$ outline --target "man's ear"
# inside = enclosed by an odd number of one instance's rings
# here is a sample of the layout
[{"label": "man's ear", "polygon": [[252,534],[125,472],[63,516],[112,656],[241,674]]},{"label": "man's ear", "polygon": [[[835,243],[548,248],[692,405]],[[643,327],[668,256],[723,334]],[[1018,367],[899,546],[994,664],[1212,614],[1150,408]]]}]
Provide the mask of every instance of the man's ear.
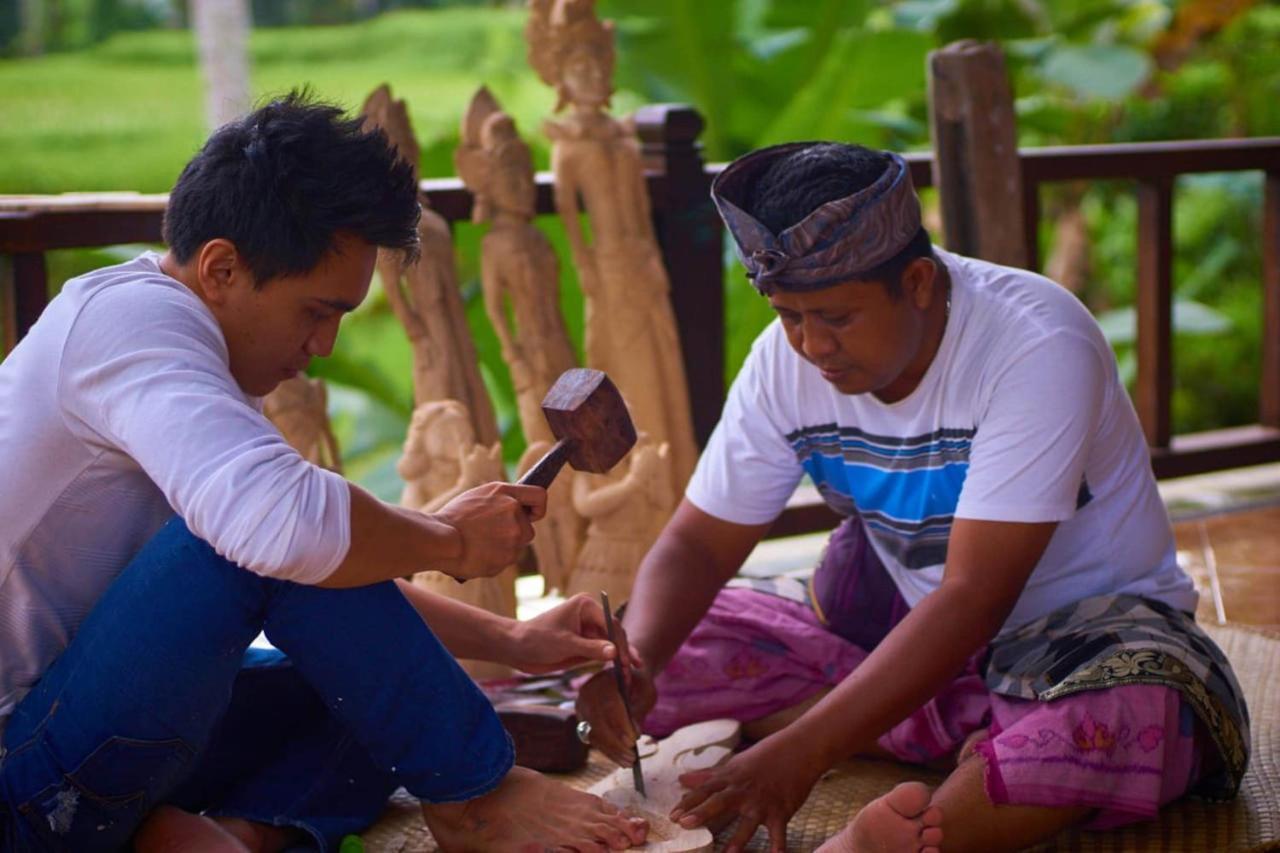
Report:
[{"label": "man's ear", "polygon": [[234,289],[245,284],[252,285],[251,273],[244,264],[233,242],[223,238],[216,238],[205,243],[198,252],[195,267],[195,282],[206,302],[218,306],[225,304]]},{"label": "man's ear", "polygon": [[930,258],[920,257],[912,260],[903,270],[900,281],[903,295],[912,302],[915,307],[923,311],[928,310],[935,300],[946,297],[942,295],[936,262]]}]

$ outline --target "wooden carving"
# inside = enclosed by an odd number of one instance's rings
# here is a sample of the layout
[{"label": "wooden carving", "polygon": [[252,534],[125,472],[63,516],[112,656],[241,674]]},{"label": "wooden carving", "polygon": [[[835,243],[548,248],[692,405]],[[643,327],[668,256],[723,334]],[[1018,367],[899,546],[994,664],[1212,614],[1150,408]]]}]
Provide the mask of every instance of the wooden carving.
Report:
[{"label": "wooden carving", "polygon": [[[428,513],[437,511],[463,491],[476,486],[505,478],[500,442],[489,445],[478,442],[467,411],[461,403],[453,400],[426,402],[415,409],[397,470],[406,483],[401,500],[402,506]],[[463,584],[440,572],[428,571],[416,574],[412,582],[438,594],[462,601],[510,618],[516,617],[515,581],[518,569],[513,565],[495,577],[470,580]],[[475,678],[506,677],[511,671],[507,667],[482,661],[462,661],[464,668]]]},{"label": "wooden carving", "polygon": [[322,379],[297,376],[279,384],[264,400],[264,415],[275,425],[287,442],[307,460],[319,466],[338,473],[342,472],[340,452],[328,418],[327,409],[327,389]]},{"label": "wooden carving", "polygon": [[567,594],[607,592],[611,601],[622,602],[628,599],[640,562],[655,540],[673,510],[677,497],[674,485],[668,444],[654,445],[643,432],[628,461],[604,475],[576,473],[573,482],[573,502],[576,509],[588,522],[586,537],[577,557],[567,590]]},{"label": "wooden carving", "polygon": [[[481,282],[486,310],[498,338],[513,381],[520,421],[529,447],[517,470],[522,475],[555,440],[539,405],[554,381],[577,362],[559,308],[559,264],[549,241],[532,223],[535,212],[535,184],[529,149],[516,132],[514,123],[485,87],[474,95],[461,126],[462,143],[454,154],[458,173],[474,196],[473,221],[492,223],[482,242]],[[548,590],[563,590],[582,536],[583,526],[564,487],[553,489],[546,516],[538,523],[533,549]]]},{"label": "wooden carving", "polygon": [[[419,226],[421,249],[418,259],[408,264],[402,253],[379,249],[377,267],[387,298],[407,333],[412,348],[415,405],[445,399],[459,400],[468,410],[477,439],[487,445],[499,439],[493,408],[480,374],[476,351],[467,323],[458,284],[452,235],[447,221],[424,205]],[[362,110],[367,125],[383,129],[402,158],[414,165],[416,176],[419,151],[403,100],[394,100],[388,86],[383,84],[368,97]]]},{"label": "wooden carving", "polygon": [[658,743],[642,737],[639,750],[647,797],[641,795],[634,789],[631,769],[620,769],[591,787],[588,791],[649,820],[648,842],[636,849],[666,853],[699,853],[712,850],[713,834],[704,827],[687,829],[670,821],[667,816],[685,793],[677,778],[683,773],[714,767],[728,759],[740,739],[741,727],[737,720],[719,719],[684,727]]},{"label": "wooden carving", "polygon": [[[563,220],[586,300],[585,345],[587,365],[606,371],[628,399],[638,428],[648,432],[657,443],[669,442],[676,484],[682,488],[697,459],[679,339],[669,297],[670,285],[654,235],[638,143],[631,130],[608,113],[614,57],[612,24],[596,19],[593,0],[532,0],[526,33],[530,62],[543,80],[557,89],[557,110],[569,106],[566,117],[546,123],[546,132],[553,142],[552,155],[557,210]],[[586,213],[592,238],[589,243],[579,218]]]},{"label": "wooden carving", "polygon": [[492,223],[482,242],[482,283],[485,305],[513,380],[524,434],[528,442],[554,440],[539,407],[552,382],[577,363],[559,308],[559,264],[547,238],[531,223],[535,214],[535,185],[530,150],[517,134],[514,123],[484,87],[474,95],[462,125],[462,143],[454,156],[459,175],[475,196],[473,220]]}]

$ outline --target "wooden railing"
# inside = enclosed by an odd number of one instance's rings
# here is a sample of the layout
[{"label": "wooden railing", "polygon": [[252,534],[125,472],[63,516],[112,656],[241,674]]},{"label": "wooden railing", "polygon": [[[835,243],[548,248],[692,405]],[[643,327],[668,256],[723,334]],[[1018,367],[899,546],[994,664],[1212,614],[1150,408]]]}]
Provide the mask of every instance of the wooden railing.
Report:
[{"label": "wooden railing", "polygon": [[[1026,149],[1019,152],[1025,200],[1026,255],[1036,267],[1041,185],[1058,182],[1102,179],[1134,181],[1138,197],[1138,372],[1136,401],[1157,476],[1167,477],[1280,460],[1280,138],[1267,138]],[[1262,282],[1262,355],[1259,418],[1255,425],[1178,437],[1171,433],[1172,343],[1172,220],[1174,180],[1182,174],[1256,169],[1265,173]],[[724,375],[723,231],[708,196],[709,183],[721,167],[704,165],[697,140],[703,124],[699,115],[688,107],[659,105],[642,108],[637,115],[657,233],[672,284],[671,297],[682,343],[697,440],[704,444],[719,415],[725,394]],[[48,285],[44,253],[51,250],[160,240],[163,195],[79,206],[56,200],[0,199],[0,294],[8,323],[5,352],[26,332],[47,302]],[[450,222],[469,220],[472,198],[457,179],[423,181],[423,190],[430,205]],[[775,524],[772,536],[831,527],[837,517],[813,498],[797,500]],[[933,185],[932,156],[922,152],[906,156],[917,188]],[[553,214],[550,175],[538,175],[538,213]]]},{"label": "wooden railing", "polygon": [[[1133,180],[1138,200],[1137,268],[1138,368],[1134,401],[1160,478],[1280,460],[1280,138],[1257,138],[1046,148],[1021,152],[1028,254],[1034,268],[1037,261],[1035,233],[1039,222],[1039,187],[1046,183],[1080,180]],[[1183,436],[1172,435],[1171,420],[1174,353],[1172,343],[1173,246],[1172,223],[1175,179],[1180,175],[1245,170],[1264,172],[1262,243],[1262,353],[1258,421],[1256,425]]]}]

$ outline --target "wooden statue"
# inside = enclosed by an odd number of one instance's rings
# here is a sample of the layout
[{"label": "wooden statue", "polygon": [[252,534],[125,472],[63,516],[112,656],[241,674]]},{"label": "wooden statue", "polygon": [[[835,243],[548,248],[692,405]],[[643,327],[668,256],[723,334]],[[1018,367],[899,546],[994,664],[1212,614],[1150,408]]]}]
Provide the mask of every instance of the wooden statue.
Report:
[{"label": "wooden statue", "polygon": [[528,146],[518,137],[514,123],[483,86],[473,97],[462,125],[462,144],[454,155],[459,175],[474,195],[473,221],[492,223],[482,242],[482,283],[485,305],[513,378],[524,435],[529,443],[554,440],[540,407],[544,394],[564,371],[577,364],[559,307],[559,264],[548,239],[531,223],[536,212],[534,175]]},{"label": "wooden statue", "polygon": [[[493,408],[480,374],[476,350],[467,324],[458,284],[452,235],[447,221],[424,205],[419,226],[421,249],[419,259],[406,265],[403,253],[379,249],[377,267],[387,298],[406,332],[413,350],[414,405],[448,399],[460,401],[470,414],[474,431],[480,442],[487,445],[499,439]],[[403,100],[393,100],[389,87],[383,84],[368,97],[362,110],[367,126],[377,126],[385,132],[401,157],[417,167],[420,152]]]},{"label": "wooden statue", "polygon": [[[428,513],[437,511],[463,491],[476,486],[505,478],[500,442],[489,445],[477,442],[470,418],[464,406],[456,400],[426,402],[415,409],[397,470],[406,483],[401,500],[402,506]],[[518,569],[513,565],[494,577],[474,579],[462,584],[441,572],[427,571],[416,574],[412,582],[436,593],[512,618],[516,616],[515,581]],[[507,667],[487,662],[462,661],[464,668],[475,678],[504,677],[512,673]]]},{"label": "wooden statue", "polygon": [[[530,62],[541,78],[558,91],[557,111],[568,105],[568,116],[545,124],[551,141],[556,205],[565,227],[586,300],[585,350],[587,364],[608,373],[629,401],[637,427],[649,433],[657,443],[669,442],[676,485],[683,489],[697,459],[679,339],[669,296],[670,284],[656,244],[638,144],[631,129],[608,114],[614,56],[611,23],[596,19],[593,0],[531,0],[531,14],[526,30]],[[579,217],[586,212],[593,240],[589,244]]]},{"label": "wooden statue", "polygon": [[[484,86],[473,97],[462,124],[462,143],[454,154],[458,174],[474,195],[473,221],[492,223],[482,242],[481,284],[486,308],[512,377],[522,428],[529,447],[517,470],[522,475],[555,440],[540,407],[543,397],[556,379],[577,362],[559,308],[559,264],[548,239],[533,224],[536,188],[529,149],[516,133],[515,125]],[[548,591],[564,589],[585,526],[568,498],[569,486],[563,483],[550,497],[546,515],[538,524],[533,549]]]},{"label": "wooden statue", "polygon": [[741,725],[735,720],[719,719],[695,724],[680,729],[656,744],[648,738],[642,738],[638,745],[647,796],[641,796],[635,789],[630,768],[619,769],[590,788],[590,792],[648,820],[649,830],[646,843],[637,849],[665,853],[701,853],[712,849],[713,835],[705,826],[687,830],[666,817],[686,792],[678,780],[681,774],[714,767],[727,760],[740,739]]},{"label": "wooden statue", "polygon": [[627,466],[621,464],[605,475],[576,473],[573,483],[573,502],[576,509],[588,522],[586,540],[580,549],[566,594],[607,592],[611,601],[622,602],[628,599],[639,564],[657,537],[674,508],[677,498],[672,478],[669,444],[654,445],[642,432]]},{"label": "wooden statue", "polygon": [[323,380],[299,375],[280,383],[264,400],[264,415],[275,425],[287,442],[307,460],[319,466],[338,473],[342,472],[340,452],[328,418],[327,409],[327,390]]}]

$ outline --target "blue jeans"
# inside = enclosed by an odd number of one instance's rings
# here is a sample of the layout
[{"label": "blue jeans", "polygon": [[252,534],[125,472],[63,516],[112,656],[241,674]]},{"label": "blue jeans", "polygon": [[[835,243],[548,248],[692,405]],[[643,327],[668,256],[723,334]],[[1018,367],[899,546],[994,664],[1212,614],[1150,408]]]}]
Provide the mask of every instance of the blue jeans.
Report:
[{"label": "blue jeans", "polygon": [[[448,802],[472,798],[493,789],[513,764],[513,746],[488,701],[447,652],[393,582],[334,591],[259,577],[224,559],[175,517],[144,547],[104,595],[67,648],[18,706],[7,724],[0,753],[0,842],[3,850],[111,851],[124,847],[143,818],[160,804],[304,829],[323,850],[335,849],[343,834],[361,830],[377,818],[391,791],[402,785],[425,802]],[[261,630],[281,652],[248,649]]]}]

